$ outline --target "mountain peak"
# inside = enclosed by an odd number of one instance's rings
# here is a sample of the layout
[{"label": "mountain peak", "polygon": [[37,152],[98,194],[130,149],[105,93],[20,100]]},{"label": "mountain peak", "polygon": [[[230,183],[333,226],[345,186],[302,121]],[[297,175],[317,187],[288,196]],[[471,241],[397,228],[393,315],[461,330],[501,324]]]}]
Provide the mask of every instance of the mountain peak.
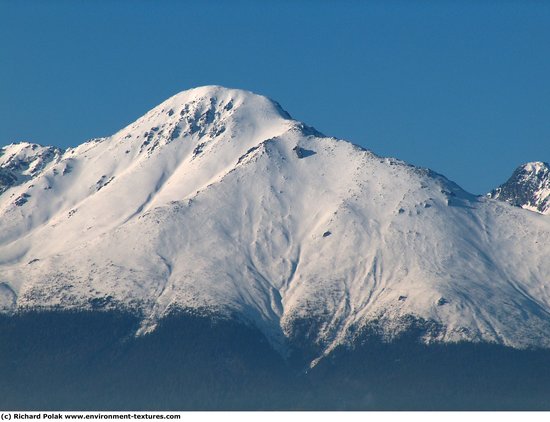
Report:
[{"label": "mountain peak", "polygon": [[42,146],[38,144],[23,141],[21,142],[13,143],[4,147],[0,148],[0,194],[11,187],[22,183],[32,178],[47,166],[52,161],[59,158],[63,151],[53,146]]},{"label": "mountain peak", "polygon": [[195,139],[214,139],[223,134],[227,135],[231,138],[242,138],[245,133],[249,134],[270,129],[275,133],[279,133],[283,127],[288,128],[288,122],[292,120],[290,115],[276,102],[266,97],[242,90],[226,88],[219,86],[204,86],[180,92],[169,98],[123,129],[112,137],[116,139],[141,139],[142,146],[139,150],[151,150],[151,145],[166,144],[176,139],[191,137]]},{"label": "mountain peak", "polygon": [[516,206],[543,214],[550,214],[550,167],[548,163],[539,161],[526,163],[516,168],[511,177],[503,184],[488,194],[490,198],[501,200]]},{"label": "mountain peak", "polygon": [[190,103],[201,102],[205,101],[211,104],[226,105],[231,103],[232,108],[237,107],[251,103],[259,108],[259,111],[266,112],[270,112],[286,119],[291,119],[290,115],[275,101],[267,97],[246,90],[230,88],[217,85],[208,85],[189,89],[180,92],[171,97],[160,105],[167,103],[183,105]]},{"label": "mountain peak", "polygon": [[541,288],[550,271],[549,252],[550,221],[512,207],[468,195],[444,177],[397,160],[382,158],[342,140],[325,137],[287,115],[276,102],[250,92],[213,86],[193,89],[174,95],[113,136],[91,141],[49,158],[42,167],[31,167],[15,155],[15,147],[4,157],[10,164],[1,175],[7,182],[0,198],[0,308],[8,312],[41,309],[121,309],[135,311],[141,321],[140,334],[151,331],[162,318],[178,311],[237,318],[258,328],[271,343],[284,350],[286,342],[295,339],[313,345],[322,357],[341,344],[351,343],[361,330],[379,329],[390,339],[420,322],[426,341],[487,341],[520,347],[533,346],[550,347],[550,294]]},{"label": "mountain peak", "polygon": [[526,172],[533,173],[537,174],[541,172],[546,172],[547,174],[550,170],[550,166],[548,163],[539,161],[533,161],[535,162],[530,162],[526,163],[519,167],[519,169],[522,169]]}]

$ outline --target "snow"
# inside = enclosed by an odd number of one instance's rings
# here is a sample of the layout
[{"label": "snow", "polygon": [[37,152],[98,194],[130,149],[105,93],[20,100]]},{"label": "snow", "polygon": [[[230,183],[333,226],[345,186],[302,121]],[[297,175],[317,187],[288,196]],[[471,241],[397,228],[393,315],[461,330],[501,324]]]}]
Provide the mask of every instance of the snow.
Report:
[{"label": "snow", "polygon": [[[280,351],[301,319],[316,321],[314,339],[327,355],[338,344],[354,342],[354,333],[369,323],[380,322],[388,339],[407,329],[408,317],[434,322],[443,328],[425,335],[425,342],[488,341],[515,347],[550,347],[550,218],[487,198],[475,197],[440,175],[391,158],[383,158],[348,142],[326,137],[292,118],[274,101],[245,91],[209,86],[178,93],[111,137],[91,141],[61,153],[23,183],[13,185],[0,195],[0,309],[7,311],[55,307],[92,309],[92,299],[103,299],[105,309],[122,307],[142,314],[143,323],[138,334],[148,333],[164,315],[178,308],[237,317],[258,327]],[[26,203],[16,206],[13,199],[27,193]],[[6,147],[11,155],[18,149],[14,145]]]},{"label": "snow", "polygon": [[546,163],[542,162],[530,162],[523,165],[523,167],[527,172],[537,174],[540,172],[544,171],[548,169],[548,165]]},{"label": "snow", "polygon": [[543,214],[550,214],[550,165],[543,162],[531,162],[518,167],[507,182],[488,194],[488,197],[505,201],[513,205],[535,212]]}]

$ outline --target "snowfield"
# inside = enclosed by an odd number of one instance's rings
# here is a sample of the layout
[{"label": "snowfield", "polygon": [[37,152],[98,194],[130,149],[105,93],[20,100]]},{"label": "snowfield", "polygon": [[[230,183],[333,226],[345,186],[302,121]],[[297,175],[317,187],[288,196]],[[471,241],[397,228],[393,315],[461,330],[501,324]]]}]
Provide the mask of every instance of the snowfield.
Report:
[{"label": "snowfield", "polygon": [[257,326],[282,353],[287,340],[307,320],[311,338],[326,356],[336,345],[352,343],[366,325],[375,324],[389,340],[410,327],[412,320],[425,324],[424,342],[491,342],[513,347],[550,347],[550,217],[485,197],[475,197],[441,175],[391,158],[383,158],[343,140],[327,137],[290,117],[275,101],[245,91],[209,86],[178,93],[111,137],[93,140],[65,151],[26,143],[7,145],[0,154],[0,309],[7,313],[36,309],[127,309],[140,314],[143,322],[137,334],[149,333],[163,316],[178,309],[237,318]]}]

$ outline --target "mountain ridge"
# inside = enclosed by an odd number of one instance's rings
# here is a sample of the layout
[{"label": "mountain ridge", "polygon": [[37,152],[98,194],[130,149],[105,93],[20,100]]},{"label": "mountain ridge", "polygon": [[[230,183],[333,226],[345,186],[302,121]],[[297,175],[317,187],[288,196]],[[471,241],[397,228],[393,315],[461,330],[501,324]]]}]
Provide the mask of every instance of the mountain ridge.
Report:
[{"label": "mountain ridge", "polygon": [[432,170],[418,168],[395,159],[381,157],[345,141],[330,138],[292,118],[275,102],[245,91],[209,86],[176,94],[109,138],[99,138],[58,154],[31,179],[9,186],[0,197],[0,306],[7,312],[21,312],[27,309],[130,309],[141,315],[142,323],[136,334],[150,333],[162,318],[180,309],[240,319],[257,327],[282,354],[290,340],[316,344],[320,359],[342,344],[352,344],[360,330],[374,322],[389,340],[409,328],[414,321],[424,321],[427,328],[421,338],[426,342],[489,342],[515,347],[550,347],[550,295],[546,292],[550,270],[550,220],[497,201],[472,195]]}]

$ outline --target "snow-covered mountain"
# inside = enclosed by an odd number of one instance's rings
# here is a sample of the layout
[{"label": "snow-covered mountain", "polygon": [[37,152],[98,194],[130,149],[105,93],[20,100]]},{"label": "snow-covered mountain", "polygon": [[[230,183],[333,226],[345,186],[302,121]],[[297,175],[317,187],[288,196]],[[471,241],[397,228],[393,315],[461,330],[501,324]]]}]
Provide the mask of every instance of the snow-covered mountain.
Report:
[{"label": "snow-covered mountain", "polygon": [[550,214],[550,167],[548,163],[542,162],[531,162],[520,166],[515,170],[510,178],[503,184],[488,194],[489,197],[507,202],[515,206],[544,214]]},{"label": "snow-covered mountain", "polygon": [[51,162],[59,158],[61,152],[58,148],[52,147],[44,147],[39,145],[24,142],[5,147],[0,150],[0,194],[9,188],[23,183],[35,177]]},{"label": "snow-covered mountain", "polygon": [[365,327],[374,327],[389,339],[415,325],[422,325],[425,342],[487,341],[514,347],[550,346],[550,219],[493,199],[473,196],[439,174],[389,158],[383,158],[350,143],[326,136],[291,118],[275,101],[245,91],[209,86],[178,93],[111,137],[93,140],[65,151],[23,143],[3,147],[0,161],[0,308],[7,313],[32,309],[128,309],[141,315],[142,323],[137,334],[151,332],[162,317],[178,310],[235,318],[256,325],[281,352],[289,341],[304,335],[320,349],[319,357],[330,352],[336,345],[353,343]]}]

